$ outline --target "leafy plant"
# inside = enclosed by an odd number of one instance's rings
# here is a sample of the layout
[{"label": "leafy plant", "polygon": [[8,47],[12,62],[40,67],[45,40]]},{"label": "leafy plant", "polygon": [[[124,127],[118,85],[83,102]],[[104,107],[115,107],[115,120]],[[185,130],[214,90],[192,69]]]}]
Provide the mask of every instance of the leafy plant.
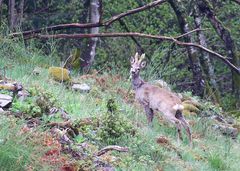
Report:
[{"label": "leafy plant", "polygon": [[125,118],[118,110],[118,108],[113,99],[109,99],[107,103],[107,109],[108,111],[102,116],[100,126],[99,136],[102,142],[104,142],[108,144],[114,144],[118,142],[122,136],[131,135],[135,132],[133,126],[130,121]]},{"label": "leafy plant", "polygon": [[20,112],[28,115],[34,117],[39,117],[43,115],[45,113],[49,113],[51,108],[57,105],[57,101],[53,94],[39,87],[33,87],[29,89],[30,95],[30,97],[28,97],[23,101],[17,100],[19,99],[14,99],[14,101],[12,105],[12,111],[15,112]]}]

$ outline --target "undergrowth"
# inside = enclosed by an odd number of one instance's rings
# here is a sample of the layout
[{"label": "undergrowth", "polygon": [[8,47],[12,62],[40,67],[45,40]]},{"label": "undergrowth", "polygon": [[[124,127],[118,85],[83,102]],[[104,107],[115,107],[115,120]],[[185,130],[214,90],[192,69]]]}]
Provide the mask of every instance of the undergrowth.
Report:
[{"label": "undergrowth", "polygon": [[[103,147],[107,144],[113,144],[129,147],[129,153],[123,153],[111,152],[117,158],[113,163],[118,170],[200,170],[204,171],[209,170],[239,170],[238,161],[240,158],[239,147],[240,149],[239,137],[234,141],[229,137],[222,136],[221,134],[211,129],[211,121],[194,116],[189,116],[187,119],[191,121],[191,126],[193,134],[193,140],[194,144],[193,149],[189,147],[186,134],[185,133],[183,142],[179,145],[176,140],[176,132],[175,128],[165,122],[159,116],[154,118],[153,128],[148,127],[144,112],[140,106],[132,102],[132,98],[130,88],[130,82],[126,73],[121,73],[122,76],[117,78],[111,73],[95,76],[103,79],[91,78],[82,81],[87,81],[92,88],[90,94],[83,94],[70,90],[66,85],[51,80],[48,76],[47,68],[53,65],[60,66],[60,61],[56,60],[54,53],[46,57],[42,51],[30,44],[26,47],[23,43],[6,39],[0,44],[0,64],[1,68],[5,66],[6,76],[23,84],[25,88],[35,87],[39,87],[46,92],[50,92],[51,96],[56,97],[57,103],[64,109],[71,114],[73,120],[90,117],[101,118],[100,124],[102,129],[99,135],[94,132],[96,128],[87,127],[81,129],[87,134],[74,139],[79,143],[91,141],[95,140],[99,147]],[[41,151],[39,145],[32,143],[32,134],[19,134],[23,123],[15,120],[17,119],[10,120],[1,116],[0,123],[0,170],[25,170],[29,167],[33,167],[36,170],[43,170],[43,164],[38,161],[39,157],[35,156],[37,150]],[[111,97],[115,101],[118,111],[121,115],[114,118],[111,111],[107,112],[106,103]],[[31,114],[36,114],[35,110],[43,112],[41,108],[35,109],[31,108],[32,102],[37,100],[33,98],[26,108],[26,112]],[[157,139],[161,136],[165,136],[169,143],[157,143]],[[34,75],[32,71],[36,67],[40,67],[41,71],[39,75]],[[23,104],[15,104],[15,110],[23,110]],[[80,78],[80,75],[74,73],[73,77]],[[95,135],[86,135],[90,132]],[[115,139],[115,133],[117,133],[117,139]],[[132,134],[133,129],[136,134]],[[59,167],[56,166],[53,170]]]}]

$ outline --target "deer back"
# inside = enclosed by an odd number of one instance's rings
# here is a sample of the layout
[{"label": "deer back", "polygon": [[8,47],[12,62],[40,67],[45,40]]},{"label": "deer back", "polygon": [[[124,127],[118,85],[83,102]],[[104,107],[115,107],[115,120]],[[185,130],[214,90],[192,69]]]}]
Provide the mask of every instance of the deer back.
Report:
[{"label": "deer back", "polygon": [[180,106],[176,106],[179,105],[181,105],[181,101],[179,97],[175,94],[163,88],[161,88],[157,86],[152,85],[148,83],[144,83],[140,88],[136,89],[135,94],[137,100],[143,105],[148,105],[151,109],[159,111],[163,113],[175,113],[177,109],[178,110],[180,110],[184,109]]}]

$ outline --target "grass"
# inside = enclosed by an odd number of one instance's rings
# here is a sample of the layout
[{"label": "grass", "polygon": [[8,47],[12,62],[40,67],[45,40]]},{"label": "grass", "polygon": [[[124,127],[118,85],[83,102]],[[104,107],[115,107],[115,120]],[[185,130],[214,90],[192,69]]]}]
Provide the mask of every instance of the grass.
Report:
[{"label": "grass", "polygon": [[[155,116],[153,128],[149,128],[146,123],[146,118],[142,109],[137,104],[126,103],[122,97],[121,93],[117,93],[116,89],[122,89],[127,91],[130,86],[130,81],[123,78],[103,90],[93,81],[87,79],[93,90],[88,94],[79,94],[70,90],[63,84],[55,82],[48,78],[48,74],[47,67],[53,65],[58,66],[60,62],[54,58],[55,54],[50,54],[51,58],[42,54],[41,50],[36,49],[30,45],[26,48],[24,44],[16,42],[6,41],[0,46],[0,66],[7,66],[6,71],[7,76],[12,79],[23,83],[24,87],[29,87],[36,85],[41,87],[53,93],[65,110],[71,113],[73,119],[89,117],[93,116],[100,117],[106,110],[106,101],[110,98],[114,98],[119,106],[121,112],[137,127],[138,135],[134,137],[128,136],[123,137],[118,145],[130,147],[130,153],[113,153],[121,161],[116,164],[117,170],[162,170],[166,171],[179,170],[200,170],[204,171],[227,170],[240,170],[237,162],[240,158],[240,142],[239,137],[235,141],[221,135],[210,128],[211,121],[206,120],[195,117],[189,117],[188,119],[194,121],[195,125],[192,125],[192,131],[194,135],[194,148],[189,148],[186,134],[184,134],[184,141],[179,145],[177,144],[176,131],[172,126],[163,122],[159,123]],[[25,170],[27,165],[32,164],[38,165],[31,156],[34,144],[26,143],[28,138],[20,136],[16,138],[12,135],[17,135],[19,125],[22,124],[4,122],[7,126],[1,126],[0,131],[0,141],[7,139],[6,143],[0,146],[0,170]],[[156,143],[156,139],[162,135],[166,137],[170,140],[172,145],[176,150],[167,146]],[[39,76],[32,75],[32,72],[35,67],[41,67],[41,72]],[[16,127],[10,127],[11,124],[16,124]],[[1,119],[1,124],[3,124],[3,119]],[[124,77],[127,78],[126,74]]]}]

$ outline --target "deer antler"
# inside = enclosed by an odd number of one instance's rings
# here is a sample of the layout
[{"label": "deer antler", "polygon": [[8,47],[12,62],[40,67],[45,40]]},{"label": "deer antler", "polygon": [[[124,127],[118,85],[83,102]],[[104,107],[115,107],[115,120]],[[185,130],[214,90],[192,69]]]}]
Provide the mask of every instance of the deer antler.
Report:
[{"label": "deer antler", "polygon": [[138,62],[140,64],[145,58],[145,54],[142,54]]},{"label": "deer antler", "polygon": [[139,57],[138,53],[137,51],[134,58],[136,63],[138,60],[138,55]]}]

